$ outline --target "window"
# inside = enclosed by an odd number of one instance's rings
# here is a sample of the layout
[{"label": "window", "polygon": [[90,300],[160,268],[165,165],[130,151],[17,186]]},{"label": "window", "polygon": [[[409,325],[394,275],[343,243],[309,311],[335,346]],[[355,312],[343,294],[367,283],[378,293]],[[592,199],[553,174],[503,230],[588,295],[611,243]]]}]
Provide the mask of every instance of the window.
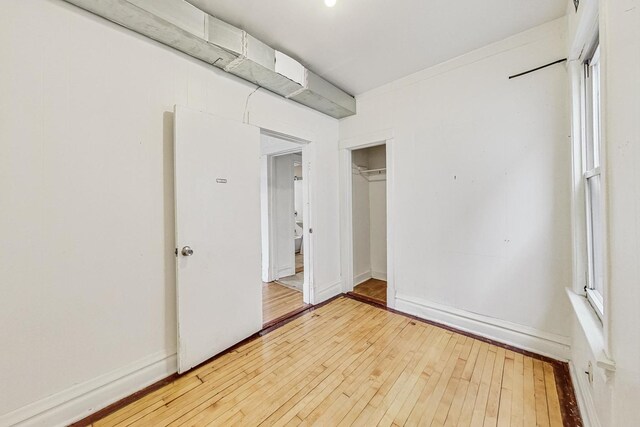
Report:
[{"label": "window", "polygon": [[601,171],[600,90],[600,48],[597,44],[590,58],[584,62],[584,102],[583,106],[584,126],[584,135],[582,139],[583,149],[583,172],[586,204],[587,248],[588,253],[587,262],[588,267],[586,291],[588,300],[601,318],[604,313],[604,253],[603,249],[604,227],[602,210]]}]

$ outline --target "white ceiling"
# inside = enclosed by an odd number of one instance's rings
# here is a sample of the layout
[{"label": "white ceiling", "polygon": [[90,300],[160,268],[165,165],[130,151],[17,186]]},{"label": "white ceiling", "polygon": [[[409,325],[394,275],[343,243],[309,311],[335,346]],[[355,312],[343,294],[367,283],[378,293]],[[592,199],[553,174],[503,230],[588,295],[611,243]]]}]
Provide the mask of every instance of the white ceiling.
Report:
[{"label": "white ceiling", "polygon": [[246,31],[264,42],[298,60],[308,68],[348,92],[355,95],[517,33],[565,15],[566,0],[338,0],[333,8],[326,7],[323,0],[187,0],[206,12]]}]

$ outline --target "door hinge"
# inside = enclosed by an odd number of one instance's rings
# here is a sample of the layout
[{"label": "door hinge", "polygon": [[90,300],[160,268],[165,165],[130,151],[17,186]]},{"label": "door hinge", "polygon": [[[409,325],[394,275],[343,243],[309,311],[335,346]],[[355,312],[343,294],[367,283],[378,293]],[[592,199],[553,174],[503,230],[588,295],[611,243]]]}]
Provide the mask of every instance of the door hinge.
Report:
[{"label": "door hinge", "polygon": [[313,228],[309,228],[309,234],[313,234]]},{"label": "door hinge", "polygon": [[176,258],[178,255],[178,249],[176,246],[175,251],[175,253],[174,251]]}]

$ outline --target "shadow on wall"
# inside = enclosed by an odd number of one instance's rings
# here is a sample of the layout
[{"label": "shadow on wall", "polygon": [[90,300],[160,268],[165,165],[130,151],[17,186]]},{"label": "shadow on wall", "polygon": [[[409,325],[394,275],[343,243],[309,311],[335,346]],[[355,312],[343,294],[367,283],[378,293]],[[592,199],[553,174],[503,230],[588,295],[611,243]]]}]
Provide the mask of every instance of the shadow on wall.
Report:
[{"label": "shadow on wall", "polygon": [[176,307],[176,280],[175,257],[174,253],[175,247],[175,215],[174,170],[174,112],[163,112],[163,179],[164,221],[165,285],[165,313],[166,313],[164,329],[165,333],[165,339],[168,348],[176,348],[177,344]]}]

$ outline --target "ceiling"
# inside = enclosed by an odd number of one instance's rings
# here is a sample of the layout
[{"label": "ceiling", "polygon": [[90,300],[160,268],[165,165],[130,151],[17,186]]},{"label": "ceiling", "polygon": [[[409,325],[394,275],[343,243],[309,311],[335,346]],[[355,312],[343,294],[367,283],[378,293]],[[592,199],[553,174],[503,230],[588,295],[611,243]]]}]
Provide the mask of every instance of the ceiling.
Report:
[{"label": "ceiling", "polygon": [[338,0],[333,8],[326,7],[323,0],[187,0],[204,11],[246,31],[276,49],[296,59],[308,68],[351,94],[355,95],[525,30],[563,16],[566,8],[566,0]]}]

